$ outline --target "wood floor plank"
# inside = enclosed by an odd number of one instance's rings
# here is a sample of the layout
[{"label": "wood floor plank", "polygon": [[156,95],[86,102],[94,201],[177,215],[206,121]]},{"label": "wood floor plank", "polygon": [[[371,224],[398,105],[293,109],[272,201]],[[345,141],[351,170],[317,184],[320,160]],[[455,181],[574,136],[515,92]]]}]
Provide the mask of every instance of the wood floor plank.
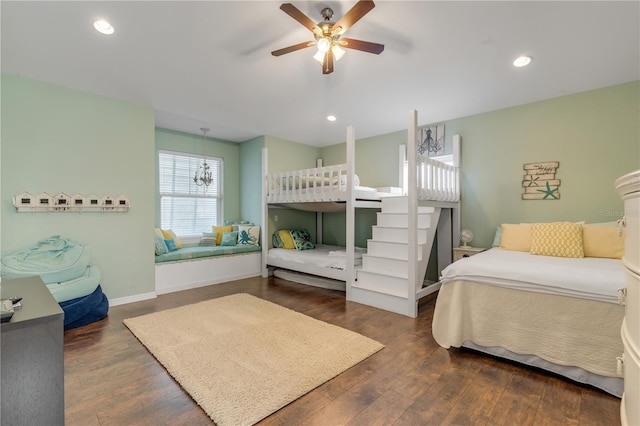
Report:
[{"label": "wood floor plank", "polygon": [[464,424],[485,424],[489,422],[494,410],[504,391],[507,384],[510,380],[512,375],[507,369],[501,368],[499,361],[495,361],[491,363],[484,364],[474,379],[445,418],[443,424],[461,425]]},{"label": "wood floor plank", "polygon": [[566,381],[553,376],[544,377],[545,384],[538,409],[534,421],[535,424],[554,424],[563,423],[567,425],[579,425],[579,419],[581,400],[582,394],[580,390],[571,385]]},{"label": "wood floor plank", "polygon": [[261,421],[265,425],[374,425],[489,424],[493,425],[560,424],[600,425],[620,424],[620,400],[605,393],[534,370],[467,350],[440,348],[430,335],[436,294],[420,300],[418,318],[410,318],[351,302],[346,302],[342,292],[306,286],[275,278],[257,277],[164,295],[153,299],[112,307],[106,319],[65,333],[65,418],[67,426],[146,425],[211,425],[210,419],[122,323],[124,319],[237,293],[248,293],[326,322],[358,332],[384,343],[384,349]]}]

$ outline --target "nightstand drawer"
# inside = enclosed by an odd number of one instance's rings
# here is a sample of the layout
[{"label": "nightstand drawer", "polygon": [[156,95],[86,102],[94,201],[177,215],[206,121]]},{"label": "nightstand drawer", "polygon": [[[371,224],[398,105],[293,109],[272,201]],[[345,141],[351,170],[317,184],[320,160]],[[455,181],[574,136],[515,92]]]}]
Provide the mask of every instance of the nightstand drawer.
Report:
[{"label": "nightstand drawer", "polygon": [[472,256],[486,250],[486,248],[467,246],[469,247],[458,247],[453,249],[453,260],[454,262],[463,258]]}]

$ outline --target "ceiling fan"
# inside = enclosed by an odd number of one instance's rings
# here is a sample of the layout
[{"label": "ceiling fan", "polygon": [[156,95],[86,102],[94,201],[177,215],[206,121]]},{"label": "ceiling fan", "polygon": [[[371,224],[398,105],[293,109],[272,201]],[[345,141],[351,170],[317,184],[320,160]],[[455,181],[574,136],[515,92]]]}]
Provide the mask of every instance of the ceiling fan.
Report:
[{"label": "ceiling fan", "polygon": [[279,8],[314,33],[315,40],[300,43],[270,52],[275,56],[279,56],[316,45],[319,51],[313,57],[322,64],[322,74],[329,74],[333,72],[334,62],[340,59],[345,52],[342,48],[354,49],[370,53],[379,54],[384,50],[384,45],[371,42],[342,37],[343,33],[375,7],[374,2],[369,0],[360,0],[340,19],[336,22],[332,22],[333,10],[327,7],[321,11],[323,19],[320,23],[315,23],[291,3],[284,3]]}]

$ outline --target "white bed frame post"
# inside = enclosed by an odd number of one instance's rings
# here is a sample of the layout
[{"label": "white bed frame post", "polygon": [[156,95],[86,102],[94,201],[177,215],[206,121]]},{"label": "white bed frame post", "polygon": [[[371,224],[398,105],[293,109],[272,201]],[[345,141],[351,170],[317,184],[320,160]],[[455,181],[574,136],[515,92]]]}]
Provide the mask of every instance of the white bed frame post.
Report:
[{"label": "white bed frame post", "polygon": [[[317,211],[319,212],[316,212],[316,240],[317,244],[323,244],[323,214],[321,211]],[[321,158],[317,158],[319,159],[316,159],[316,167],[318,168],[322,168],[323,166],[323,161]]]},{"label": "white bed frame post", "polygon": [[[418,276],[417,247],[417,217],[418,205],[417,182],[416,152],[417,132],[417,110],[410,110],[408,117],[408,139],[407,146],[408,168],[408,186],[407,190],[408,206],[408,273],[407,306],[406,315],[415,318],[417,315],[417,299],[416,299]],[[422,277],[420,277],[420,285],[422,282]]]},{"label": "white bed frame post", "polygon": [[268,237],[269,233],[268,226],[268,211],[267,196],[268,189],[267,185],[268,165],[268,151],[266,147],[262,147],[262,152],[262,237],[262,277],[268,277],[268,271],[266,263],[268,255],[269,245]]},{"label": "white bed frame post", "polygon": [[399,148],[399,172],[398,185],[401,189],[401,194],[406,196],[406,189],[404,179],[404,169],[405,163],[407,159],[407,149],[406,145],[400,145]]},{"label": "white bed frame post", "polygon": [[347,183],[346,218],[346,300],[352,300],[352,286],[355,282],[354,250],[355,242],[355,213],[354,206],[355,202],[354,197],[353,185],[355,169],[355,133],[352,125],[347,127],[346,145]]},{"label": "white bed frame post", "polygon": [[[454,246],[457,246],[457,242],[460,234],[460,204],[459,199],[452,202],[451,208],[443,208],[439,219],[437,237],[438,261],[438,276],[441,276],[442,270],[452,263],[453,259],[452,255]],[[460,135],[455,134],[452,138],[452,154],[453,166],[460,168]],[[459,171],[455,176],[455,181],[451,183],[454,192],[459,193],[460,184]]]}]

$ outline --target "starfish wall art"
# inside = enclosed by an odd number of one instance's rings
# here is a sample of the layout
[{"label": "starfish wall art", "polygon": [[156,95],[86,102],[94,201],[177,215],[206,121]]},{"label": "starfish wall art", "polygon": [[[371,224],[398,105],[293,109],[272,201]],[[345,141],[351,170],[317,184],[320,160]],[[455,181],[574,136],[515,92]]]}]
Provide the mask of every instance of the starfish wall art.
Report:
[{"label": "starfish wall art", "polygon": [[560,163],[556,161],[554,162],[530,163],[524,164],[523,168],[525,172],[522,183],[523,191],[522,196],[522,200],[556,200],[560,199],[559,187],[561,182],[559,179],[556,179],[556,173]]}]

